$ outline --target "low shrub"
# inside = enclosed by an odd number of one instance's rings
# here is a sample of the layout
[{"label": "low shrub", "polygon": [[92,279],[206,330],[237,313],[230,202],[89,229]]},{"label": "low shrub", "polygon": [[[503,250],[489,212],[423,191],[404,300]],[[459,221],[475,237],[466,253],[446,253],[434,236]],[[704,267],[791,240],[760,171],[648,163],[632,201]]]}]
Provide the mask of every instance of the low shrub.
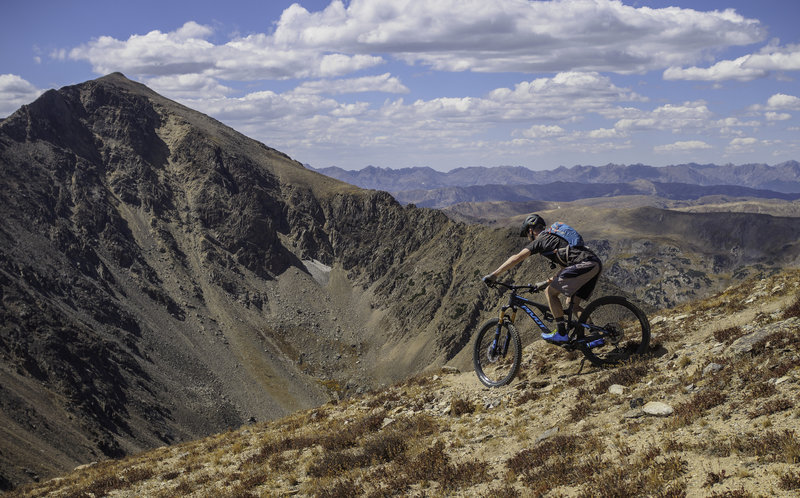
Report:
[{"label": "low shrub", "polygon": [[451,409],[450,414],[457,417],[466,414],[471,414],[475,412],[475,407],[473,403],[467,400],[460,398],[454,398],[451,402]]},{"label": "low shrub", "polygon": [[650,365],[646,359],[638,358],[621,367],[617,368],[612,371],[602,380],[595,384],[595,392],[599,394],[605,393],[611,385],[617,384],[625,386],[629,386],[638,382],[648,374],[650,370]]},{"label": "low shrub", "polygon": [[323,489],[314,495],[320,498],[351,498],[355,496],[360,496],[363,492],[363,487],[351,479],[347,479],[339,482],[329,489]]},{"label": "low shrub", "polygon": [[793,430],[784,430],[783,432],[769,431],[741,435],[734,438],[729,442],[731,449],[747,456],[756,456],[770,461],[783,462],[792,464],[796,464],[800,463],[800,440]]},{"label": "low shrub", "polygon": [[770,415],[793,408],[795,403],[786,398],[780,397],[768,400],[762,404],[755,410],[749,413],[748,415],[750,419],[754,419],[760,416]]},{"label": "low shrub", "polygon": [[708,410],[723,403],[727,398],[727,394],[718,388],[712,388],[695,393],[691,399],[675,407],[673,417],[667,422],[666,427],[674,429],[683,427],[691,424]]},{"label": "low shrub", "polygon": [[787,307],[784,311],[782,315],[783,319],[787,319],[795,317],[800,317],[800,296],[798,296],[792,304]]},{"label": "low shrub", "polygon": [[784,490],[800,490],[800,473],[789,471],[779,477],[779,487]]},{"label": "low shrub", "polygon": [[732,344],[735,340],[743,336],[745,333],[740,327],[736,326],[720,330],[713,331],[713,335],[717,342],[728,344]]}]

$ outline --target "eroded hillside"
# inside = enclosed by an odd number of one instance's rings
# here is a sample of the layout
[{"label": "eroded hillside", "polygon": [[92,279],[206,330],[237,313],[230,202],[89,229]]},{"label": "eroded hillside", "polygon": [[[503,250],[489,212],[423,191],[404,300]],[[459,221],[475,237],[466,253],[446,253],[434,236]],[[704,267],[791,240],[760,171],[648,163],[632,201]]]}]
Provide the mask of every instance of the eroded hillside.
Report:
[{"label": "eroded hillside", "polygon": [[310,171],[288,157],[116,74],[49,93],[0,122],[0,162],[2,169],[0,244],[1,325],[0,337],[0,490],[98,458],[114,457],[219,431],[246,421],[275,418],[373,385],[378,377],[392,382],[445,355],[440,347],[399,362],[389,371],[375,363],[389,336],[395,346],[408,340],[383,295],[375,294],[378,279],[428,245],[444,237],[453,225],[441,212],[402,207],[386,193],[362,190]]},{"label": "eroded hillside", "polygon": [[580,359],[539,340],[525,348],[521,376],[510,385],[500,389],[484,389],[472,372],[449,368],[341,402],[334,402],[272,422],[249,425],[218,435],[117,460],[106,461],[82,467],[62,477],[17,491],[11,496],[73,496],[85,493],[116,496],[234,495],[239,496],[566,496],[796,496],[800,489],[800,404],[800,270],[791,270],[769,278],[746,281],[711,298],[652,316],[653,340],[649,356],[610,370],[586,366],[579,372]]}]

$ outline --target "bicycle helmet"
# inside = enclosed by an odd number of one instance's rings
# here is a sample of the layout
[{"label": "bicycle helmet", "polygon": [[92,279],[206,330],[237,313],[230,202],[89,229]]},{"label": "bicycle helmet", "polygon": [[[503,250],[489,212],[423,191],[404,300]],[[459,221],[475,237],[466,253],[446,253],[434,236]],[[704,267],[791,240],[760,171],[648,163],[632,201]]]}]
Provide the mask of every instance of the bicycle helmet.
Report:
[{"label": "bicycle helmet", "polygon": [[543,218],[537,214],[529,214],[526,218],[522,225],[520,237],[524,237],[527,236],[529,228],[544,227],[546,224]]}]

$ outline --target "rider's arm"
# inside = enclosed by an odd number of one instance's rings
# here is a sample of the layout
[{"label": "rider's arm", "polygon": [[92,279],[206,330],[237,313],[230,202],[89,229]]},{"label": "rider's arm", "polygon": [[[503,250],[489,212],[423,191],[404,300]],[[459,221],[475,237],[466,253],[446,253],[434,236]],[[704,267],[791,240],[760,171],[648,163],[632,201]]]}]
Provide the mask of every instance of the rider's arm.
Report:
[{"label": "rider's arm", "polygon": [[512,268],[524,260],[531,255],[530,249],[524,248],[518,253],[510,257],[490,275],[498,276],[504,272]]}]

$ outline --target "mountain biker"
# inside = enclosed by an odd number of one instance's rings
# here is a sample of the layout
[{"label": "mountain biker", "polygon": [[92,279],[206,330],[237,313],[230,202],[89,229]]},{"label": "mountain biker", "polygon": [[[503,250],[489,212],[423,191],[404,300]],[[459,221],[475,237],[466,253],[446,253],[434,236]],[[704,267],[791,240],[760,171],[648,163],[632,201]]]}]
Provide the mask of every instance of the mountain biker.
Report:
[{"label": "mountain biker", "polygon": [[541,289],[546,287],[546,298],[558,328],[551,333],[542,333],[542,338],[550,342],[568,342],[565,315],[560,298],[561,293],[566,295],[575,314],[581,311],[580,302],[589,298],[595,287],[602,270],[602,263],[595,253],[584,246],[571,246],[564,238],[545,230],[546,224],[543,218],[537,214],[530,214],[523,222],[520,234],[521,238],[527,236],[529,244],[518,253],[511,256],[493,272],[481,279],[488,285],[494,283],[499,275],[520,263],[532,254],[541,254],[562,268],[553,277],[537,285]]}]

